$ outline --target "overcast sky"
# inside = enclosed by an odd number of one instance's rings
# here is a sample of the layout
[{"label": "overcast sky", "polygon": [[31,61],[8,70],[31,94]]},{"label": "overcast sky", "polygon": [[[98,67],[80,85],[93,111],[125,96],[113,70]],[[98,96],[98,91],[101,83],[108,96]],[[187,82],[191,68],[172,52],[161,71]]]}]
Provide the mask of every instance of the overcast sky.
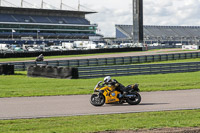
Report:
[{"label": "overcast sky", "polygon": [[[144,25],[176,25],[181,26],[185,25],[190,26],[200,26],[200,0],[143,0],[144,4]],[[92,24],[93,23],[97,23],[100,30],[100,33],[107,37],[115,37],[115,24],[132,24],[132,0],[80,0],[81,5],[82,5],[97,12],[96,14],[87,15],[86,18],[90,20]],[[63,3],[77,9],[78,5],[78,0],[63,0]],[[44,2],[52,5],[58,8],[60,4],[60,0],[44,0]],[[32,0],[25,0],[28,2],[38,7],[41,6],[41,0],[34,0],[34,4]],[[21,0],[6,0],[20,7]],[[24,3],[24,6],[28,7],[28,4]],[[46,3],[46,8],[49,6]],[[84,11],[86,9],[80,8]],[[4,2],[1,3],[4,5]]]}]

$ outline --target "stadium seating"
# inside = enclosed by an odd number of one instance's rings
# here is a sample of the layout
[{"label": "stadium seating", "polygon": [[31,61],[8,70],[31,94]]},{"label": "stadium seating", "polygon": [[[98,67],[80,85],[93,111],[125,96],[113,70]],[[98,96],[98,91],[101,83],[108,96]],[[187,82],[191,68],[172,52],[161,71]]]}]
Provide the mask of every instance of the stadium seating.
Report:
[{"label": "stadium seating", "polygon": [[[200,26],[149,26],[145,25],[143,29],[144,31],[144,35],[145,37],[154,38],[160,37],[164,38],[168,38],[172,37],[179,38],[185,37],[190,38],[200,37]],[[117,38],[123,38],[127,36],[123,36],[126,34],[129,35],[126,37],[130,37],[132,32],[132,25],[116,25],[117,34]]]},{"label": "stadium seating", "polygon": [[89,21],[84,18],[72,17],[63,17],[49,16],[45,16],[27,15],[9,14],[0,14],[1,22],[15,22],[32,23],[46,23],[63,24],[74,24],[89,25],[90,23]]},{"label": "stadium seating", "polygon": [[17,22],[11,15],[1,14],[0,13],[1,22]]},{"label": "stadium seating", "polygon": [[36,23],[51,23],[51,22],[47,17],[39,16],[30,16],[30,18],[32,18],[35,22]]},{"label": "stadium seating", "polygon": [[97,24],[92,24],[84,17],[89,14],[95,13],[96,12],[86,11],[77,11],[65,10],[43,9],[32,8],[10,7],[3,7],[1,8],[0,17],[0,29],[1,27],[0,34],[0,41],[3,43],[7,43],[7,42],[11,43],[22,44],[27,42],[27,40],[30,41],[34,41],[34,45],[37,42],[42,41],[40,40],[45,41],[45,43],[55,43],[59,42],[59,39],[89,39],[90,36],[102,36],[98,34],[96,34]]},{"label": "stadium seating", "polygon": [[38,33],[38,35],[35,31],[35,33],[29,32],[25,32],[27,33],[23,32],[19,33],[17,32],[11,33],[13,32],[3,32],[1,33],[0,31],[0,36],[9,37],[7,36],[12,36],[12,33],[14,37],[18,36],[19,37],[27,36],[31,36],[36,38],[38,36],[42,36],[46,38],[53,37],[55,38],[60,37],[64,37],[62,38],[69,37],[76,37],[74,36],[79,37],[94,36],[94,34],[84,33]]}]

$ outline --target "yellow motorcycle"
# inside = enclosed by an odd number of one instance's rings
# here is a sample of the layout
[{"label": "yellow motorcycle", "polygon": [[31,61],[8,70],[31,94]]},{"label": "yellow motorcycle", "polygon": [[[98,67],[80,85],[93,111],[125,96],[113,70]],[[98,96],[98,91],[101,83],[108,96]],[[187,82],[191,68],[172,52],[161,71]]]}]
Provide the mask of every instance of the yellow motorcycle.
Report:
[{"label": "yellow motorcycle", "polygon": [[138,92],[140,91],[138,87],[140,85],[136,84],[134,85],[129,85],[124,89],[127,90],[126,93],[115,90],[115,86],[107,86],[101,85],[102,81],[101,81],[99,82],[98,82],[94,89],[94,93],[92,94],[90,99],[90,103],[95,106],[101,106],[105,104],[118,103],[126,103],[126,102],[131,105],[136,105],[140,103],[141,101],[141,97],[139,93]]}]

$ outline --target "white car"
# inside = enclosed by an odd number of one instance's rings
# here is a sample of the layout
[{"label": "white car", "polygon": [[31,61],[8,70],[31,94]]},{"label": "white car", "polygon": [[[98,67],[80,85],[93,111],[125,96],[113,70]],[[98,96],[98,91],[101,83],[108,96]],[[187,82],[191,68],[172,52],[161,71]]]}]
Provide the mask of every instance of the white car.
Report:
[{"label": "white car", "polygon": [[62,47],[60,46],[52,46],[51,45],[50,50],[55,51],[61,51],[62,49]]}]

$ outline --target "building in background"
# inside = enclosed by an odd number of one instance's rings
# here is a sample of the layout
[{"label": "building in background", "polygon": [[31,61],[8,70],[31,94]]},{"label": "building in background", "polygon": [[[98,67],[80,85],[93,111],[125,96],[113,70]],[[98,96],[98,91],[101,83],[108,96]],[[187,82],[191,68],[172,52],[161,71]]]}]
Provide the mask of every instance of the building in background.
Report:
[{"label": "building in background", "polygon": [[[200,26],[154,26],[146,25],[143,27],[144,33],[144,43],[149,44],[157,43],[174,44],[180,43],[183,44],[199,44],[200,36]],[[132,41],[132,25],[115,25],[116,33],[116,38],[117,40],[121,40]]]},{"label": "building in background", "polygon": [[101,35],[96,34],[97,29],[98,25],[96,24],[91,24],[90,21],[85,18],[86,15],[91,14],[97,12],[81,11],[60,10],[50,9],[25,8],[13,7],[0,7],[0,43],[5,43],[9,44],[16,43],[43,43],[64,41],[69,40],[88,39],[91,37],[101,37]]}]

